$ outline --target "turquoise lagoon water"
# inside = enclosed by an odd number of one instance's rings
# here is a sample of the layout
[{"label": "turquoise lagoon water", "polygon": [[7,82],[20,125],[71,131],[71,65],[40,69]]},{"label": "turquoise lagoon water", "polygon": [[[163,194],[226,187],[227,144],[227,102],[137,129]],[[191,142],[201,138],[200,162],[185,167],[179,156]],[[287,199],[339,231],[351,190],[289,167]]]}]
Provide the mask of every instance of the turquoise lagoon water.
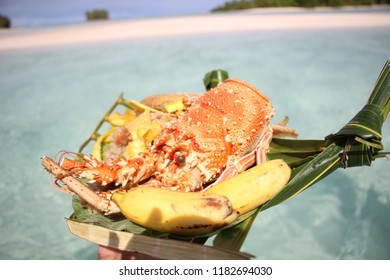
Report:
[{"label": "turquoise lagoon water", "polygon": [[[96,259],[97,246],[74,236],[67,229],[65,220],[72,212],[70,196],[59,192],[51,186],[49,174],[40,166],[40,157],[45,154],[53,157],[60,150],[76,151],[121,91],[126,98],[139,100],[150,94],[172,92],[203,92],[202,78],[206,72],[218,68],[227,70],[231,77],[238,77],[254,84],[270,97],[277,112],[273,122],[279,122],[287,114],[290,118],[290,126],[298,130],[302,139],[322,139],[348,122],[365,103],[386,60],[390,58],[390,30],[382,28],[359,29],[275,31],[183,37],[62,47],[0,52],[0,138],[1,148],[0,173],[0,259]],[[242,249],[260,259],[390,259],[390,221],[388,215],[390,208],[390,166],[387,159],[373,161],[372,167],[361,167],[339,170],[288,202],[268,210],[259,215]],[[390,150],[390,129],[387,121],[383,129],[385,150]]]}]

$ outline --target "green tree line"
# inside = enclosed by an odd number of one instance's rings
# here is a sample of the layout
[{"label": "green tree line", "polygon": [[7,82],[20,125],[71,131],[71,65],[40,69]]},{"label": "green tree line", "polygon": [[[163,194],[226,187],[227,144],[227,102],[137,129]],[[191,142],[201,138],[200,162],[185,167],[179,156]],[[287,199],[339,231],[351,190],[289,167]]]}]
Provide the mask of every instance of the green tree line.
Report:
[{"label": "green tree line", "polygon": [[107,10],[97,9],[96,10],[88,11],[86,13],[86,17],[88,21],[97,20],[105,20],[109,19],[109,14]]},{"label": "green tree line", "polygon": [[10,28],[11,26],[11,20],[6,16],[0,14],[0,28]]},{"label": "green tree line", "polygon": [[228,1],[223,5],[212,9],[212,12],[222,11],[237,10],[264,7],[303,7],[307,8],[314,7],[331,7],[354,6],[365,5],[386,4],[390,4],[390,0],[240,0],[238,1]]}]

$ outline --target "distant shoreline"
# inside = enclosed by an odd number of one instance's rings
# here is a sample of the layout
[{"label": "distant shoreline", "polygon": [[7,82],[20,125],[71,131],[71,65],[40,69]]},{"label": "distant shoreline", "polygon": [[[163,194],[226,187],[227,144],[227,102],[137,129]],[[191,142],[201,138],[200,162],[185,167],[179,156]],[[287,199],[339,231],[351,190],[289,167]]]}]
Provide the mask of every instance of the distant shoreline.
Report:
[{"label": "distant shoreline", "polygon": [[373,5],[360,5],[342,6],[338,7],[326,6],[306,7],[296,7],[292,6],[288,7],[270,7],[256,8],[258,7],[253,8],[240,10],[231,11],[211,12],[214,13],[218,13],[241,12],[245,13],[264,12],[294,12],[317,11],[326,11],[330,12],[341,11],[379,11],[385,9],[390,9],[390,4],[377,4]]},{"label": "distant shoreline", "polygon": [[311,7],[297,6],[279,6],[257,7],[247,8],[237,9],[215,10],[216,8],[210,11],[213,13],[217,13],[222,12],[220,13],[229,12],[249,11],[258,10],[267,10],[265,9],[273,10],[271,9],[278,10],[298,9],[303,10],[342,10],[349,9],[347,10],[354,9],[377,9],[386,8],[390,7],[390,4],[382,3],[384,4],[373,4],[369,5],[369,4],[365,5],[361,4],[353,5],[346,5],[334,6],[328,5],[330,6],[320,5]]},{"label": "distant shoreline", "polygon": [[[213,13],[201,15],[129,20],[112,20],[101,22],[87,23],[53,27],[0,30],[0,51],[59,46],[115,41],[190,35],[243,32],[248,31],[259,31],[288,30],[347,28],[382,27],[390,28],[390,13],[374,8],[372,12],[354,7],[350,9],[354,13],[335,13],[331,11],[344,11],[348,9],[340,8],[335,9],[325,8],[315,8],[311,9],[299,8],[268,8],[260,13],[258,8],[237,12]],[[309,13],[302,13],[302,11],[314,11]]]}]

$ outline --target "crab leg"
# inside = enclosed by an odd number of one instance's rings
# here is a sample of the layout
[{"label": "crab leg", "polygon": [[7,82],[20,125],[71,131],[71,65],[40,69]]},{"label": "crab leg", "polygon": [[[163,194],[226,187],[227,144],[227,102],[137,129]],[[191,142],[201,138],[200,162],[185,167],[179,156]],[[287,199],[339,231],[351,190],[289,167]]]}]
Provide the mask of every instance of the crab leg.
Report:
[{"label": "crab leg", "polygon": [[119,211],[118,207],[108,198],[102,197],[97,194],[74,177],[68,172],[61,167],[51,159],[46,156],[42,156],[41,161],[42,165],[47,169],[47,171],[63,182],[71,191],[84,200],[90,205],[106,214],[114,213]]}]

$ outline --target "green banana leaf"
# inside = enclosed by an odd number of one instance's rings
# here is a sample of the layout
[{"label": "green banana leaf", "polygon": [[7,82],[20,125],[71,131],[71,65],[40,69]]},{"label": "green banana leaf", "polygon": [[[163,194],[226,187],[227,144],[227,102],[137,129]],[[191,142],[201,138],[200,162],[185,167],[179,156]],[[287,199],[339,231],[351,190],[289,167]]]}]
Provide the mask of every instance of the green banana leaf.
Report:
[{"label": "green banana leaf", "polygon": [[[206,242],[210,236],[215,236],[213,246],[224,249],[239,251],[254,221],[260,212],[277,205],[299,194],[340,167],[344,168],[356,166],[370,165],[373,160],[383,157],[388,153],[383,152],[381,129],[386,119],[390,109],[390,59],[385,65],[369,98],[366,105],[343,127],[337,132],[327,136],[322,140],[276,139],[272,140],[270,150],[267,155],[268,159],[282,158],[292,167],[292,175],[286,187],[272,199],[257,209],[241,216],[234,224],[205,236],[193,237],[189,239],[153,231],[132,223],[120,215],[103,216],[90,212],[87,208],[82,207],[78,199],[74,197],[73,204],[74,212],[69,219],[78,222],[89,223],[115,230],[123,231],[160,238],[180,239],[202,244]],[[217,85],[229,77],[225,70],[215,70],[206,74],[203,81],[207,90]],[[80,148],[80,152],[87,146],[90,141],[96,141],[99,135],[98,131],[104,123],[104,117],[87,141],[84,142]],[[110,114],[118,104],[128,106],[122,94],[109,110],[106,115]]]},{"label": "green banana leaf", "polygon": [[358,166],[370,166],[372,161],[385,156],[388,152],[380,152],[383,148],[381,129],[390,110],[390,59],[385,64],[378,78],[375,86],[365,106],[343,127],[337,133],[326,136],[324,141],[311,141],[274,139],[271,144],[271,148],[267,158],[284,158],[293,168],[290,180],[285,188],[276,196],[258,209],[259,210],[242,223],[232,228],[220,232],[213,241],[214,246],[227,249],[239,251],[254,221],[259,213],[269,208],[277,205],[295,196],[327,176],[340,167],[344,168]]},{"label": "green banana leaf", "polygon": [[214,70],[207,73],[206,74],[203,80],[205,87],[207,91],[214,87],[215,87],[220,83],[227,79],[228,79],[229,76],[227,71],[219,69],[220,70]]}]

